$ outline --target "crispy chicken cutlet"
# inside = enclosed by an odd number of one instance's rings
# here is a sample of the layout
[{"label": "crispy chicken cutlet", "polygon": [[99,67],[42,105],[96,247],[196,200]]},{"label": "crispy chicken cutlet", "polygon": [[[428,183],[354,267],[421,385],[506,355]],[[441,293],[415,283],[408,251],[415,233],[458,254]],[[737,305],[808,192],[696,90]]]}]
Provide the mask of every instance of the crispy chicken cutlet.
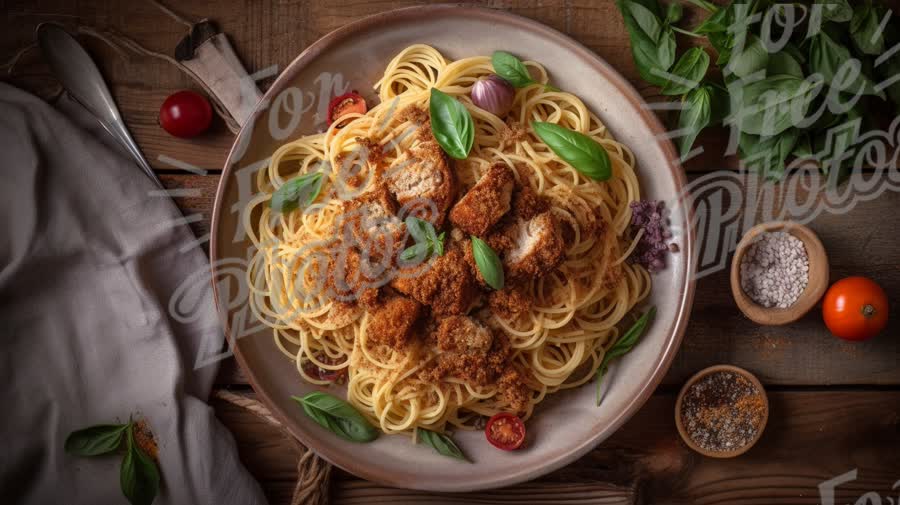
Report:
[{"label": "crispy chicken cutlet", "polygon": [[448,157],[435,141],[420,142],[399,156],[387,171],[386,177],[388,189],[400,205],[424,209],[423,218],[438,225],[442,223],[455,197],[455,178],[450,168]]},{"label": "crispy chicken cutlet", "polygon": [[510,210],[510,204],[515,180],[512,170],[504,163],[495,163],[477,182],[453,207],[450,213],[450,220],[457,227],[469,234],[482,237]]}]

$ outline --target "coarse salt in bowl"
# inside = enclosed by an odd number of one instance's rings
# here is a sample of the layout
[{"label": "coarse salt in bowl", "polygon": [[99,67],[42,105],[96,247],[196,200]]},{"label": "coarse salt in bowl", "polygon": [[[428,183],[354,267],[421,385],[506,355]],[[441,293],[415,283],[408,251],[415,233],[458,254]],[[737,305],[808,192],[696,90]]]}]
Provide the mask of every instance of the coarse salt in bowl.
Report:
[{"label": "coarse salt in bowl", "polygon": [[808,312],[823,297],[829,281],[829,265],[824,247],[814,232],[804,225],[789,221],[779,221],[756,225],[748,231],[737,246],[731,265],[731,288],[736,303],[745,316],[759,324],[766,325],[783,325],[796,321]]}]

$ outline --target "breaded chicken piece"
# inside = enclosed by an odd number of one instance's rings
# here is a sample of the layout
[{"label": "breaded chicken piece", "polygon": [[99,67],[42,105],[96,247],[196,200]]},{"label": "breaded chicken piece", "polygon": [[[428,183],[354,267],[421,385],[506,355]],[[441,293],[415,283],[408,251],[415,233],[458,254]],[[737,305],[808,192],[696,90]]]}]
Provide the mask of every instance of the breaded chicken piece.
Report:
[{"label": "breaded chicken piece", "polygon": [[480,353],[470,352],[444,352],[440,354],[432,367],[423,370],[422,374],[423,380],[434,381],[440,380],[447,376],[455,377],[475,385],[484,386],[495,383],[507,367],[507,362],[510,356],[510,345],[507,336],[502,332],[494,332],[492,345],[488,351]]},{"label": "breaded chicken piece", "polygon": [[515,220],[529,220],[536,216],[549,210],[551,207],[549,200],[536,193],[530,186],[525,185],[517,188],[513,195],[511,206],[512,210],[511,215]]},{"label": "breaded chicken piece", "polygon": [[501,318],[507,320],[512,320],[516,318],[521,314],[531,309],[533,305],[533,299],[526,283],[524,282],[510,282],[501,290],[492,290],[488,295],[488,305],[492,313],[497,315]]},{"label": "breaded chicken piece", "polygon": [[507,272],[513,277],[540,277],[548,273],[558,266],[563,259],[565,250],[565,244],[562,238],[562,229],[558,219],[551,211],[546,211],[528,220],[519,220],[507,230],[506,236],[514,241],[514,245],[505,252],[503,260]]},{"label": "breaded chicken piece", "polygon": [[478,181],[454,206],[450,213],[450,220],[457,227],[469,234],[482,237],[509,211],[515,179],[512,171],[505,163],[495,163]]},{"label": "breaded chicken piece", "polygon": [[483,354],[489,350],[493,343],[493,336],[491,330],[478,321],[468,316],[450,316],[440,320],[437,336],[438,348],[442,351]]},{"label": "breaded chicken piece", "polygon": [[345,247],[339,252],[330,257],[325,287],[327,295],[337,300],[345,302],[357,302],[365,308],[369,308],[377,301],[381,287],[389,282],[388,272],[383,265],[375,264],[361,257],[355,249]]},{"label": "breaded chicken piece", "polygon": [[524,381],[521,373],[514,367],[510,365],[504,371],[497,381],[497,387],[500,398],[508,404],[510,411],[518,413],[524,411],[532,394],[531,390]]},{"label": "breaded chicken piece", "polygon": [[391,257],[403,249],[405,242],[405,224],[396,216],[397,206],[385,187],[379,186],[354,199],[343,203],[344,211],[341,224],[341,239],[348,243],[354,243],[360,250],[368,253],[371,257],[376,258],[387,256]]},{"label": "breaded chicken piece", "polygon": [[398,203],[407,208],[407,212],[413,208],[426,210],[419,216],[439,226],[443,221],[456,193],[455,178],[450,168],[449,159],[436,141],[420,143],[401,154],[386,172],[387,187]]},{"label": "breaded chicken piece", "polygon": [[386,298],[382,303],[376,305],[370,312],[366,332],[367,337],[376,343],[398,348],[404,345],[412,334],[414,326],[422,311],[422,305],[415,300],[395,294]]},{"label": "breaded chicken piece", "polygon": [[400,270],[398,276],[391,282],[391,286],[398,291],[414,298],[424,304],[429,305],[436,316],[444,316],[464,314],[468,311],[477,293],[475,283],[469,268],[464,259],[462,247],[451,245],[443,256],[436,257],[428,263],[412,268]]}]

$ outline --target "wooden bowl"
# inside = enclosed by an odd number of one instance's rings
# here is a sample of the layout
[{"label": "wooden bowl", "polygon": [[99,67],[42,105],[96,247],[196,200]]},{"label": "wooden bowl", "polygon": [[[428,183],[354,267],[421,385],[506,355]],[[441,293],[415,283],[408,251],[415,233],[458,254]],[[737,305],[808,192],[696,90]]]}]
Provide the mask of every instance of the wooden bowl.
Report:
[{"label": "wooden bowl", "polygon": [[[769,414],[769,404],[766,392],[762,384],[755,375],[744,369],[730,365],[715,365],[700,371],[687,380],[678,395],[675,407],[675,420],[677,429],[684,442],[693,450],[705,456],[716,458],[733,458],[746,452],[756,444],[761,437],[765,429]],[[732,372],[742,376],[752,383],[762,394],[764,405],[764,412],[760,427],[755,437],[744,446],[730,451],[711,451],[703,448],[696,444],[687,432],[683,424],[681,416],[681,410],[685,394],[693,384],[702,378],[716,372]]]},{"label": "wooden bowl", "polygon": [[[739,243],[732,259],[730,277],[732,294],[739,308],[746,317],[761,325],[785,325],[798,320],[817,304],[824,294],[829,284],[829,265],[824,246],[812,230],[805,226],[794,222],[784,221],[758,224],[748,231]],[[748,248],[756,237],[765,232],[777,232],[786,231],[803,242],[809,261],[808,284],[795,303],[788,308],[768,308],[754,302],[744,291],[741,286],[740,269],[742,259]]]}]

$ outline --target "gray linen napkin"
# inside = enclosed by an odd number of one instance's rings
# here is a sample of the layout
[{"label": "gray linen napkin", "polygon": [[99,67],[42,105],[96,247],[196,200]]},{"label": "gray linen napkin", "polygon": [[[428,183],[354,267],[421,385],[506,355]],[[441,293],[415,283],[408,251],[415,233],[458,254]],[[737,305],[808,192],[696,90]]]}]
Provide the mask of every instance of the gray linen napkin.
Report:
[{"label": "gray linen napkin", "polygon": [[[223,342],[208,284],[194,290],[192,317],[172,317],[168,308],[174,292],[185,279],[209,267],[200,249],[183,250],[194,238],[175,207],[132,162],[105,144],[107,135],[82,128],[38,98],[0,82],[0,217],[0,406],[0,432],[4,443],[0,460],[0,499],[3,503],[125,505],[119,482],[119,456],[76,458],[63,453],[64,438],[73,430],[100,423],[127,422],[131,413],[146,417],[158,441],[162,484],[156,504],[184,504],[249,505],[266,503],[259,485],[240,464],[231,434],[219,423],[206,402],[218,367],[193,368],[210,343]],[[75,123],[90,124],[83,111]]]}]

